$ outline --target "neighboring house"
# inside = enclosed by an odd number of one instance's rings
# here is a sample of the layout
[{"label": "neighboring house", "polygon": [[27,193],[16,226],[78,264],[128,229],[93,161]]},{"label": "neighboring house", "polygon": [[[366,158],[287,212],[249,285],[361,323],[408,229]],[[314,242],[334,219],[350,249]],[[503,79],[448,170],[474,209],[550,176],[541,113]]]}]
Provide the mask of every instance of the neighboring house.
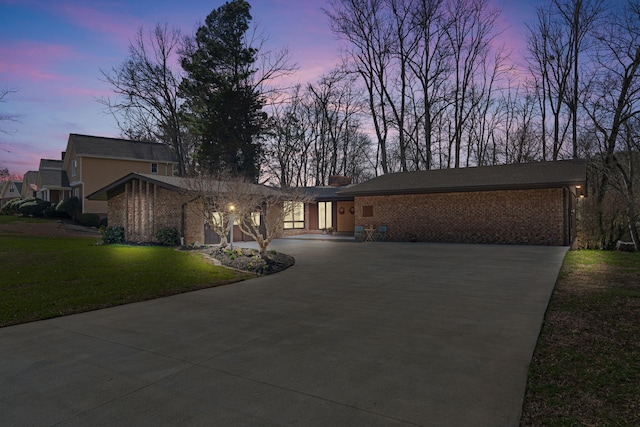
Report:
[{"label": "neighboring house", "polygon": [[387,174],[345,189],[336,194],[355,197],[355,224],[363,226],[388,226],[387,240],[407,241],[514,244],[571,245],[576,237],[576,218],[575,214],[577,199],[586,193],[586,163],[583,159],[562,161],[530,163]]},{"label": "neighboring house", "polygon": [[54,205],[66,198],[70,197],[71,191],[67,177],[63,169],[63,160],[41,159],[39,167],[38,174],[36,181],[36,197],[46,201],[50,202]]},{"label": "neighboring house", "polygon": [[304,187],[299,189],[313,200],[307,203],[300,203],[285,220],[283,235],[315,234],[330,230],[337,234],[346,235],[353,235],[355,222],[354,196],[339,195],[338,192],[351,186],[351,178],[343,176],[330,176],[328,186]]},{"label": "neighboring house", "polygon": [[107,202],[100,200],[87,200],[86,196],[112,183],[126,175],[132,173],[149,174],[161,176],[173,176],[177,165],[177,161],[169,146],[163,144],[74,134],[70,134],[66,150],[63,154],[63,169],[67,176],[72,196],[78,197],[82,203],[82,213],[95,213],[103,216],[107,215]]},{"label": "neighboring house", "polygon": [[37,197],[37,184],[39,172],[37,171],[28,171],[23,177],[23,183],[21,193],[21,198],[25,199],[29,198],[33,198]]},{"label": "neighboring house", "polygon": [[[101,201],[108,204],[109,226],[122,226],[125,230],[125,240],[130,241],[149,242],[153,241],[155,232],[161,228],[172,227],[178,230],[186,245],[197,243],[212,244],[219,242],[219,237],[207,229],[200,204],[199,198],[189,194],[189,178],[132,173],[87,196],[90,201]],[[274,195],[278,191],[262,186],[252,185],[258,194],[268,193]],[[248,236],[242,234],[236,225],[234,231],[234,241],[250,240]]]},{"label": "neighboring house", "polygon": [[21,190],[23,185],[22,181],[16,180],[10,180],[0,183],[0,208],[6,203],[14,199],[21,197]]}]

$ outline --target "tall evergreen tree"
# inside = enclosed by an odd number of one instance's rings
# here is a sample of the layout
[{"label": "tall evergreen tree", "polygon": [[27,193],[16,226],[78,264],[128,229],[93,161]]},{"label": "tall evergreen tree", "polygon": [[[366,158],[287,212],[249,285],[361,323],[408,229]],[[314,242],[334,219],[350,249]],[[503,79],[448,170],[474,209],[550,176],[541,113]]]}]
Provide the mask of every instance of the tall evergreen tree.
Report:
[{"label": "tall evergreen tree", "polygon": [[195,38],[187,41],[181,62],[186,75],[181,84],[181,92],[185,100],[184,111],[187,124],[199,139],[197,155],[201,168],[212,173],[226,172],[239,175],[254,181],[258,180],[261,151],[260,137],[266,118],[262,110],[263,102],[253,83],[257,69],[255,65],[258,53],[247,41],[247,33],[251,19],[249,3],[243,0],[232,0],[211,12],[196,33]]}]

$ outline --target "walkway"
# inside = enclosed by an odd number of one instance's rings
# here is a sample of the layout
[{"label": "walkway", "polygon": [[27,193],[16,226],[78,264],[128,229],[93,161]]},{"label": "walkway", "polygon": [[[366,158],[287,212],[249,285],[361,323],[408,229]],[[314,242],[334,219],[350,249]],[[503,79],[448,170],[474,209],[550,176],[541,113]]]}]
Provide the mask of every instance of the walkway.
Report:
[{"label": "walkway", "polygon": [[297,265],[282,273],[235,284],[130,305],[0,329],[0,410],[3,425],[149,425],[222,425],[381,426],[398,425],[452,426],[517,426],[519,418],[528,368],[546,306],[567,248],[549,247],[390,243],[350,243],[321,241],[279,240],[271,248],[296,255]]}]

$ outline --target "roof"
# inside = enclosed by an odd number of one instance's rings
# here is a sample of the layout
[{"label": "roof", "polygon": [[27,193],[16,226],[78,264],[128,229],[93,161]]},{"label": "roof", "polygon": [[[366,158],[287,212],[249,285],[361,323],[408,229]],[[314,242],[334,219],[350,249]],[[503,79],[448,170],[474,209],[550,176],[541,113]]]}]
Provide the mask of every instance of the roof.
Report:
[{"label": "roof", "polygon": [[301,190],[303,193],[313,198],[317,201],[330,200],[334,201],[343,200],[353,200],[353,196],[339,194],[337,193],[351,186],[344,186],[340,187],[332,186],[316,186],[314,187],[302,187]]},{"label": "roof", "polygon": [[70,188],[68,178],[66,172],[62,170],[49,170],[45,169],[39,171],[39,187],[52,189],[53,188]]},{"label": "roof", "polygon": [[403,172],[386,174],[338,192],[339,195],[361,196],[370,195],[414,194],[431,193],[480,191],[495,190],[504,190],[563,187],[569,185],[586,185],[586,160],[564,160],[563,161],[523,163],[505,165],[433,170],[414,172]]},{"label": "roof", "polygon": [[40,162],[39,166],[39,170],[46,169],[54,169],[61,170],[63,167],[63,161],[61,160],[47,159],[41,159]]},{"label": "roof", "polygon": [[[141,180],[158,185],[173,191],[183,192],[195,187],[189,183],[196,178],[192,178],[135,173],[130,173],[122,178],[102,188],[87,196],[88,200],[96,200],[107,201],[110,193],[121,190],[125,184],[133,180]],[[262,185],[248,184],[254,189],[256,194],[271,195],[276,195],[281,194],[275,190]],[[219,182],[221,189],[225,186],[226,182]],[[216,187],[215,183],[212,187]]]},{"label": "roof", "polygon": [[70,134],[68,142],[67,152],[72,145],[76,156],[83,157],[113,158],[133,160],[141,160],[171,163],[177,163],[176,157],[171,149],[168,145],[152,142],[145,142],[113,138],[92,136],[76,134]]}]

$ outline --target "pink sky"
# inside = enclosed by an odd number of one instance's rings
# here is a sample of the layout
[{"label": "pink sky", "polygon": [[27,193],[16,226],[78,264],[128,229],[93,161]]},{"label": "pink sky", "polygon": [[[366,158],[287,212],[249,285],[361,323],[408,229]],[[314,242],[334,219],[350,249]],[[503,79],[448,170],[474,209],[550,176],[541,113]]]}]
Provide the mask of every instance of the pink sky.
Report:
[{"label": "pink sky", "polygon": [[[40,158],[59,158],[66,145],[69,132],[102,136],[119,136],[114,119],[106,113],[97,98],[111,95],[110,87],[100,80],[100,69],[108,70],[119,65],[127,56],[129,43],[141,26],[150,31],[157,22],[180,28],[184,34],[191,34],[210,12],[225,2],[220,0],[189,0],[185,2],[172,2],[164,0],[55,0],[0,0],[0,35],[3,41],[0,45],[0,88],[18,90],[7,96],[5,103],[0,104],[0,114],[18,115],[18,121],[0,123],[1,129],[9,133],[0,133],[0,168],[8,167],[11,172],[20,174],[37,169]],[[315,80],[337,62],[339,44],[329,29],[328,22],[321,8],[328,6],[325,0],[250,0],[254,21],[269,37],[272,50],[288,46],[295,61],[300,67],[294,79],[302,83]],[[533,1],[492,0],[493,4],[504,9],[503,21],[507,26],[503,39],[516,52],[524,47],[523,20],[533,14]]]}]

